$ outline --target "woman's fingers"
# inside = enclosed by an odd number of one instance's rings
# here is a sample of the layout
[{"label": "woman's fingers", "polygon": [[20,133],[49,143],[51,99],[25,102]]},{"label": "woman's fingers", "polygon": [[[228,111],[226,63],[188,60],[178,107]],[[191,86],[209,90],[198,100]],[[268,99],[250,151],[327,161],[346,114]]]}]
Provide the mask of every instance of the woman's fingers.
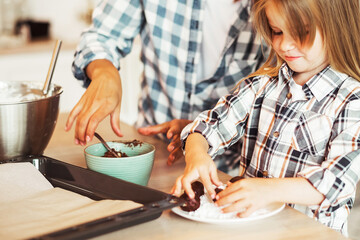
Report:
[{"label": "woman's fingers", "polygon": [[170,139],[175,137],[173,136],[180,136],[180,134],[184,127],[191,122],[190,120],[182,119],[175,119],[171,121],[170,120],[169,128],[167,134],[167,138]]},{"label": "woman's fingers", "polygon": [[143,127],[139,128],[138,131],[141,134],[147,136],[155,135],[161,133],[165,133],[167,132],[169,128],[169,123],[171,122],[167,122],[160,124],[151,126]]},{"label": "woman's fingers", "polygon": [[75,132],[75,142],[84,145],[93,138],[93,135],[98,125],[107,115],[111,115],[110,118],[112,128],[117,135],[121,136],[120,125],[120,111],[122,95],[122,88],[120,76],[118,71],[110,61],[102,59],[91,61],[86,68],[86,73],[91,80],[91,82],[87,89],[79,101],[75,106],[68,117],[67,122],[64,129],[68,132],[76,121]]},{"label": "woman's fingers", "polygon": [[[70,113],[67,120],[65,127],[65,131],[69,131],[74,123],[77,117],[81,111],[82,108],[81,103],[80,101],[79,103],[77,103]],[[75,137],[74,139],[75,143],[76,144],[80,144],[79,140]]]},{"label": "woman's fingers", "polygon": [[75,139],[77,139],[81,145],[85,145],[86,143],[85,134],[88,123],[89,120],[92,113],[92,112],[84,110],[82,110],[78,115],[76,120],[75,129]]},{"label": "woman's fingers", "polygon": [[175,119],[161,124],[139,128],[138,131],[140,134],[148,136],[149,135],[154,135],[162,133],[162,134],[166,134],[166,137],[171,140],[170,144],[168,145],[167,149],[170,153],[168,157],[167,164],[170,165],[177,161],[183,157],[182,143],[180,138],[180,134],[184,127],[191,122],[190,120],[180,119]]},{"label": "woman's fingers", "polygon": [[87,141],[91,141],[90,136],[93,136],[93,133],[98,125],[100,121],[101,121],[110,113],[109,109],[112,107],[103,102],[101,98],[99,99],[92,99],[90,95],[85,94],[81,100],[83,103],[83,107],[77,117],[76,121],[75,134],[75,138],[79,140],[81,145],[85,145]]},{"label": "woman's fingers", "polygon": [[183,152],[181,147],[179,147],[177,148],[170,153],[168,159],[167,164],[170,165],[171,165],[175,162],[183,158],[184,157]]},{"label": "woman's fingers", "polygon": [[153,135],[161,133],[166,133],[166,135],[168,139],[172,139],[175,135],[179,135],[184,127],[189,123],[191,122],[190,120],[180,119],[175,119],[161,124],[139,128],[138,131],[140,134],[147,135]]},{"label": "woman's fingers", "polygon": [[168,159],[167,164],[170,165],[184,157],[183,152],[182,145],[181,145],[182,143],[179,135],[175,135],[171,142],[168,146],[167,149],[170,153]]},{"label": "woman's fingers", "polygon": [[117,136],[122,137],[123,135],[120,128],[120,106],[118,106],[112,114],[111,112],[110,119],[110,123],[113,130]]},{"label": "woman's fingers", "polygon": [[[109,106],[104,106],[106,107],[98,108],[96,112],[93,113],[88,120],[88,124],[86,130],[86,140],[87,142],[91,141],[98,126],[100,122],[110,114],[111,115],[112,108]],[[111,118],[110,116],[110,120],[111,122]]]},{"label": "woman's fingers", "polygon": [[182,145],[179,135],[174,135],[170,143],[168,144],[167,149],[170,152],[174,151],[177,148],[181,147],[181,143]]}]

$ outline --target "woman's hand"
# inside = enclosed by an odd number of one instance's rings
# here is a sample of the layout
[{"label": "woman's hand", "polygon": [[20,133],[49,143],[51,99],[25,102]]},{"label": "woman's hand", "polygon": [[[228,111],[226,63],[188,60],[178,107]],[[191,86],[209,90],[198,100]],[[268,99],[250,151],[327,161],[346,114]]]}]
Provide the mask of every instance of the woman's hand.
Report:
[{"label": "woman's hand", "polygon": [[86,70],[88,77],[92,80],[86,91],[83,95],[80,100],[71,111],[66,124],[65,130],[69,131],[76,119],[75,136],[75,143],[83,145],[92,140],[93,136],[98,125],[106,116],[110,115],[110,121],[112,129],[118,136],[122,136],[120,128],[120,114],[122,91],[121,80],[117,69],[107,60],[100,59],[102,60],[95,60],[89,64]]},{"label": "woman's hand", "polygon": [[172,189],[171,193],[178,196],[181,194],[182,187],[186,193],[189,197],[193,199],[195,195],[191,187],[191,183],[199,178],[200,178],[205,188],[210,195],[210,196],[215,197],[215,193],[213,185],[220,186],[222,184],[218,178],[217,173],[217,169],[215,164],[207,152],[208,146],[206,139],[202,135],[198,133],[194,133],[188,136],[186,143],[185,151],[186,153],[185,157],[186,165],[184,174],[177,178],[175,185]]},{"label": "woman's hand", "polygon": [[181,144],[180,135],[182,130],[185,126],[191,122],[190,120],[180,119],[174,119],[174,120],[166,122],[162,124],[146,127],[139,128],[138,131],[140,134],[148,136],[149,135],[155,135],[161,133],[166,134],[166,138],[171,139],[171,141],[167,147],[167,149],[170,153],[167,162],[168,165],[171,165],[176,161],[182,158],[183,156],[182,148]]}]

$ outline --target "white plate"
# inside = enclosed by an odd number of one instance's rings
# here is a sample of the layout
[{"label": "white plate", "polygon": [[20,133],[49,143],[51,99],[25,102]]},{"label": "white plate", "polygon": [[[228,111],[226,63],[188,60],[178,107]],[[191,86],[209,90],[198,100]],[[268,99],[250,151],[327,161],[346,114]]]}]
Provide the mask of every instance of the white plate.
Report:
[{"label": "white plate", "polygon": [[[238,223],[245,222],[262,219],[272,216],[278,213],[284,209],[285,205],[281,203],[276,203],[272,204],[265,208],[259,210],[255,212],[250,216],[245,218],[240,218],[235,216],[236,213],[230,213],[224,214],[211,216],[211,214],[208,214],[209,205],[206,205],[208,209],[204,209],[204,201],[203,197],[209,197],[204,195],[201,199],[201,205],[199,209],[193,212],[189,212],[183,211],[180,207],[176,207],[172,209],[174,213],[180,216],[191,220],[200,222],[217,224]],[[211,210],[218,209],[214,204],[209,202],[211,201],[205,200],[206,204],[210,204]],[[200,211],[202,211],[205,210],[206,214],[204,215],[199,215]]]}]

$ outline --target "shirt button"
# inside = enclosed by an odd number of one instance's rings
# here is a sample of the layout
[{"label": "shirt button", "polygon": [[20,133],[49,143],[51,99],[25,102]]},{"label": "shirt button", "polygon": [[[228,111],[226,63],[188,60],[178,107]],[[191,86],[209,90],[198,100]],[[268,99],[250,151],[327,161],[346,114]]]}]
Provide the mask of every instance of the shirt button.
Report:
[{"label": "shirt button", "polygon": [[273,136],[277,138],[278,136],[279,138],[280,133],[277,131],[276,130],[273,134]]},{"label": "shirt button", "polygon": [[292,97],[292,92],[291,94],[290,92],[286,95],[287,99],[291,99]]}]

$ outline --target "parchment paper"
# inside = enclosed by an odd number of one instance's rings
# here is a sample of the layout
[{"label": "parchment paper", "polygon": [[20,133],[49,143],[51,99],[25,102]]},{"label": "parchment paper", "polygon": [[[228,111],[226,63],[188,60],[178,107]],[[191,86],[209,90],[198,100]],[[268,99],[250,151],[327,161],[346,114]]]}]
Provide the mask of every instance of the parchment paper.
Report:
[{"label": "parchment paper", "polygon": [[26,162],[27,163],[12,163],[0,164],[0,204],[17,200],[28,197],[33,194],[46,190],[53,188],[53,187],[41,173],[30,163]]},{"label": "parchment paper", "polygon": [[[2,202],[0,200],[0,239],[25,239],[35,237],[100,218],[111,215],[142,206],[142,205],[131,201],[115,200],[108,200],[96,201],[75,193],[59,188],[53,188],[50,183],[44,183],[43,181],[42,174],[33,167],[23,164],[15,163],[14,167],[6,164],[0,164],[0,194]],[[10,193],[11,201],[7,199],[3,195],[3,191]],[[5,186],[5,182],[1,181],[5,179],[7,183],[12,182],[11,187],[13,189],[9,189]],[[28,183],[21,183],[20,178],[28,178]],[[2,176],[4,169],[13,173],[7,172],[7,177]],[[17,192],[25,189],[26,194]],[[14,188],[18,186],[18,191]]]}]

